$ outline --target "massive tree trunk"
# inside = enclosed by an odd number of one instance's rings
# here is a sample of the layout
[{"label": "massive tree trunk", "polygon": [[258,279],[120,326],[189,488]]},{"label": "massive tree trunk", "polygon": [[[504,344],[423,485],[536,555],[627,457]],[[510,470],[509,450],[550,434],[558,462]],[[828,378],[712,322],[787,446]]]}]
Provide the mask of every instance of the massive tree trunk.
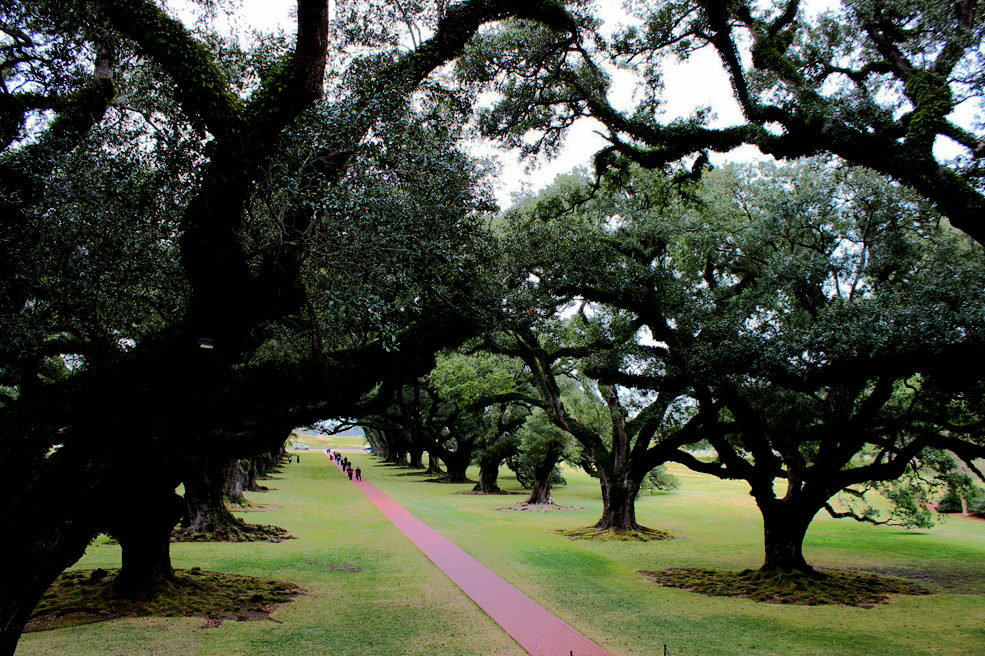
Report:
[{"label": "massive tree trunk", "polygon": [[227,464],[211,460],[203,460],[198,467],[191,468],[186,474],[184,482],[187,525],[181,532],[185,534],[200,533],[211,534],[231,526],[240,527],[242,523],[230,513],[225,504],[223,489]]},{"label": "massive tree trunk", "polygon": [[122,567],[113,586],[115,594],[124,597],[149,597],[161,586],[174,580],[174,572],[170,557],[170,547],[172,531],[181,515],[182,499],[172,492],[151,497],[141,496],[139,508],[136,504],[129,504],[128,508],[118,510],[118,516],[107,532],[120,543],[122,551]]},{"label": "massive tree trunk", "polygon": [[409,466],[414,469],[424,469],[423,460],[423,455],[424,451],[423,447],[418,447],[414,446],[409,449]]},{"label": "massive tree trunk", "polygon": [[467,469],[471,462],[471,455],[466,455],[455,452],[449,452],[443,459],[445,463],[447,470],[444,477],[445,481],[453,483],[463,483],[468,482],[467,475]]},{"label": "massive tree trunk", "polygon": [[500,461],[491,459],[480,461],[479,481],[472,490],[485,494],[496,494],[502,491],[498,484],[498,478],[500,466]]},{"label": "massive tree trunk", "polygon": [[606,472],[603,468],[599,468],[600,479],[603,502],[603,514],[594,527],[601,529],[626,530],[638,530],[642,528],[636,521],[635,510],[635,503],[640,487],[640,481],[636,481],[626,475],[619,476]]},{"label": "massive tree trunk", "polygon": [[819,509],[802,503],[795,503],[774,499],[756,499],[762,514],[764,525],[764,544],[765,556],[761,571],[768,572],[776,571],[814,573],[814,569],[807,563],[803,555],[803,543],[810,524]]},{"label": "massive tree trunk", "polygon": [[532,484],[530,494],[526,501],[527,504],[534,505],[555,505],[552,493],[552,487],[550,482],[551,474],[545,477],[536,477]]},{"label": "massive tree trunk", "polygon": [[241,506],[245,506],[249,503],[244,494],[247,484],[247,472],[242,459],[235,459],[227,469],[225,479],[223,483],[223,493],[226,499],[230,502]]},{"label": "massive tree trunk", "polygon": [[[96,532],[95,527],[72,511],[59,511],[58,504],[36,504],[33,511],[45,515],[41,523],[21,523],[4,537],[4,561],[7,565],[0,584],[0,656],[13,656],[22,632],[34,609],[48,588],[62,572],[80,559]],[[68,506],[64,499],[60,499],[60,506]]]}]

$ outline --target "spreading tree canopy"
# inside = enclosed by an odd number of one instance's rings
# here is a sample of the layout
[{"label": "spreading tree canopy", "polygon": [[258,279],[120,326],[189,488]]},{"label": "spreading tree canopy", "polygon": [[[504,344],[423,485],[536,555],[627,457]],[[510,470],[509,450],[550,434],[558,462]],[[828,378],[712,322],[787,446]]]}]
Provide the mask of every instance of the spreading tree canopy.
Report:
[{"label": "spreading tree canopy", "polygon": [[[0,653],[12,653],[27,616],[50,581],[78,558],[97,531],[109,531],[121,539],[125,571],[146,573],[143,584],[168,578],[167,540],[174,523],[174,488],[203,451],[233,457],[272,450],[294,426],[325,416],[343,416],[382,375],[427,371],[434,350],[476,330],[483,286],[468,284],[479,263],[470,213],[479,199],[471,166],[455,148],[436,104],[408,102],[433,71],[455,58],[483,24],[510,17],[537,20],[570,33],[573,21],[556,1],[477,0],[421,7],[430,35],[407,47],[388,18],[388,3],[372,3],[367,19],[330,28],[326,1],[299,0],[296,38],[269,39],[250,51],[189,29],[151,0],[0,3],[4,43],[0,92],[0,175],[3,343],[2,454],[5,469],[15,476],[1,516],[19,531],[4,544],[7,561],[17,563],[0,594]],[[334,267],[331,255],[371,247],[360,270],[367,285]],[[122,443],[139,426],[141,438]],[[353,304],[367,312],[353,320]],[[433,273],[423,263],[442,260]]]},{"label": "spreading tree canopy", "polygon": [[[895,520],[924,522],[914,481],[934,467],[948,469],[946,450],[972,467],[984,453],[981,360],[985,352],[985,275],[980,247],[938,223],[938,216],[916,196],[865,169],[834,170],[814,162],[791,168],[764,167],[719,171],[685,195],[666,177],[635,170],[621,183],[592,192],[592,180],[565,178],[515,218],[531,243],[530,293],[553,305],[580,302],[594,329],[584,334],[594,353],[583,369],[613,390],[605,396],[615,409],[620,398],[617,386],[644,402],[623,423],[635,427],[633,457],[677,461],[703,473],[747,481],[765,520],[765,569],[810,570],[800,550],[805,532],[817,511],[874,521],[871,508],[836,502],[838,493],[860,498],[869,487],[880,487],[897,502]],[[714,461],[700,460],[683,447],[706,438],[718,454]]]},{"label": "spreading tree canopy", "polygon": [[[982,181],[985,135],[980,115],[985,83],[985,7],[978,1],[845,0],[819,12],[814,3],[797,0],[671,0],[626,5],[638,23],[608,38],[587,31],[575,42],[533,26],[505,29],[484,37],[459,64],[461,75],[479,85],[491,84],[503,92],[503,101],[483,114],[485,132],[529,149],[553,148],[574,119],[588,114],[602,122],[609,145],[595,157],[597,166],[623,168],[629,162],[658,170],[683,161],[698,175],[712,153],[727,153],[747,143],[776,158],[797,158],[826,152],[889,175],[925,196],[957,227],[985,244],[985,188]],[[663,64],[689,58],[703,48],[716,53],[742,117],[731,126],[715,120],[718,107],[702,107],[691,116],[670,120],[662,114],[668,95],[681,92],[665,86]],[[623,111],[625,100],[611,97],[612,67],[625,67],[640,79],[635,108]]]}]

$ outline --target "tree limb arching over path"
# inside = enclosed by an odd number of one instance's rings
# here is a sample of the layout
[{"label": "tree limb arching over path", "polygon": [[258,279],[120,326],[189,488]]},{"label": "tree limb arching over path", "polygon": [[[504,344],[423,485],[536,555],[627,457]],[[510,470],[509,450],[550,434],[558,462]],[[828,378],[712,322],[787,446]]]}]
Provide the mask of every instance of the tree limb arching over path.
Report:
[{"label": "tree limb arching over path", "polygon": [[[309,241],[291,239],[307,230],[311,217],[298,213],[287,222],[288,240],[258,268],[241,243],[247,200],[262,167],[274,158],[285,130],[321,96],[327,50],[328,2],[299,0],[297,42],[280,61],[259,75],[254,93],[242,97],[195,35],[148,0],[111,0],[90,4],[45,2],[2,9],[41,19],[98,52],[90,93],[77,93],[34,142],[40,147],[50,146],[41,159],[47,170],[18,166],[37,149],[19,149],[13,139],[4,139],[3,167],[27,172],[3,181],[20,184],[3,201],[21,204],[13,210],[44,213],[43,196],[34,186],[62,162],[72,147],[62,136],[77,141],[90,132],[111,101],[113,61],[95,34],[131,57],[155,64],[154,82],[174,99],[188,125],[210,139],[176,233],[178,268],[188,284],[187,302],[175,310],[174,320],[125,349],[116,343],[104,358],[89,357],[86,369],[58,382],[38,384],[36,367],[22,366],[19,397],[4,398],[0,426],[4,439],[0,456],[17,477],[0,516],[18,531],[4,543],[4,555],[14,566],[0,589],[0,653],[12,654],[27,618],[52,579],[80,558],[90,540],[101,531],[119,532],[124,551],[124,568],[156,561],[156,574],[166,578],[170,569],[167,541],[173,524],[174,488],[197,455],[262,453],[283,442],[291,427],[327,415],[342,415],[385,371],[418,371],[434,350],[474,330],[469,319],[453,308],[429,313],[400,335],[402,348],[398,351],[379,343],[339,349],[294,362],[268,362],[255,358],[266,325],[305,313],[301,268]],[[374,76],[375,83],[339,100],[350,116],[339,150],[319,175],[335,180],[351,162],[351,151],[390,104],[404,99],[436,68],[455,58],[483,24],[509,17],[528,18],[568,31],[574,26],[561,5],[554,1],[470,0],[449,6],[431,39],[395,57]],[[4,137],[13,106],[14,133],[32,106],[23,97],[4,95]],[[146,438],[135,444],[122,441],[133,425],[145,425]],[[67,339],[26,353],[36,362]],[[54,353],[89,353],[90,344],[77,345]],[[26,299],[9,304],[15,314]],[[199,349],[202,337],[215,349]],[[154,463],[148,468],[133,467],[132,462]],[[28,277],[12,269],[10,279]],[[65,444],[50,454],[53,443]]]}]

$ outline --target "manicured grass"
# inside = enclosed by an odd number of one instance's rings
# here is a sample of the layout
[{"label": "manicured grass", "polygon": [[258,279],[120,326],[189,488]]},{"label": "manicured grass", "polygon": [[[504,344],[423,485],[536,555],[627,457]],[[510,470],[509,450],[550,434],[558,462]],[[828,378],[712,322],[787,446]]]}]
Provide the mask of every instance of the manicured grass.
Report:
[{"label": "manicured grass", "polygon": [[353,436],[319,435],[311,434],[300,434],[294,442],[307,445],[314,449],[362,449],[367,443],[363,437]]},{"label": "manicured grass", "polygon": [[[391,476],[372,471],[373,480],[419,517],[615,654],[655,654],[667,643],[672,653],[710,655],[757,654],[889,654],[981,654],[985,639],[985,522],[956,518],[930,531],[910,532],[818,517],[807,538],[806,557],[817,567],[874,569],[907,576],[937,593],[929,596],[895,596],[889,604],[871,608],[779,606],[740,599],[712,597],[651,584],[639,571],[686,567],[742,570],[762,563],[762,523],[744,484],[711,479],[674,467],[671,471],[682,479],[682,489],[672,494],[643,496],[638,503],[638,519],[643,525],[676,533],[675,540],[646,542],[570,541],[553,530],[588,526],[599,518],[601,507],[597,482],[573,471],[564,472],[570,485],[555,492],[557,502],[585,510],[541,514],[495,510],[510,504],[503,498],[453,494],[455,486],[421,483],[406,485],[415,478],[394,476],[396,469],[382,468]],[[501,483],[516,484],[505,473]]]},{"label": "manicured grass", "polygon": [[[266,483],[272,491],[250,495],[253,501],[267,506],[266,511],[245,513],[247,521],[277,524],[288,529],[297,539],[276,543],[180,543],[171,545],[174,566],[289,580],[309,592],[275,613],[271,621],[227,622],[216,628],[205,628],[205,619],[161,619],[150,622],[125,620],[23,635],[17,654],[101,655],[188,655],[217,656],[314,655],[489,654],[517,656],[523,653],[512,640],[437,570],[350,484],[322,453],[311,452]],[[100,538],[77,566],[83,568],[119,566],[120,548]]]},{"label": "manicured grass", "polygon": [[[674,532],[675,539],[647,542],[570,540],[554,531],[592,525],[602,511],[597,482],[576,471],[565,472],[569,485],[554,492],[557,502],[583,509],[548,513],[506,511],[517,497],[456,494],[472,486],[428,483],[424,475],[377,464],[369,454],[347,454],[367,476],[406,508],[617,656],[661,654],[666,643],[671,654],[716,655],[979,655],[985,642],[985,522],[957,518],[929,531],[909,532],[818,517],[807,538],[806,558],[817,567],[874,570],[906,577],[936,592],[926,596],[892,596],[890,603],[871,608],[783,606],[741,599],[712,597],[653,584],[639,571],[686,567],[740,570],[760,565],[762,555],[761,519],[743,484],[713,480],[675,468],[683,487],[675,493],[641,497],[637,517],[645,526]],[[518,648],[366,502],[321,453],[309,453],[268,484],[273,490],[251,498],[269,507],[265,512],[245,514],[247,521],[280,524],[298,538],[278,544],[175,544],[172,551],[176,566],[290,580],[310,592],[273,615],[275,621],[227,622],[215,629],[203,629],[199,619],[124,620],[24,636],[17,654],[371,654],[521,654]],[[119,564],[119,548],[98,540],[78,566],[109,567]],[[500,484],[519,489],[505,469]]]}]

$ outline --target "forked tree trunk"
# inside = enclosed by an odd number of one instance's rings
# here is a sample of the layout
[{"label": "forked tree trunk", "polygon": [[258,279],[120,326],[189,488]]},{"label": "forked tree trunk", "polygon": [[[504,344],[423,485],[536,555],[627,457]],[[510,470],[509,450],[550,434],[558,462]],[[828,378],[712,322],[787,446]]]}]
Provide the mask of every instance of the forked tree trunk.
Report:
[{"label": "forked tree trunk", "polygon": [[423,460],[423,448],[414,447],[409,450],[409,466],[414,469],[424,469]]},{"label": "forked tree trunk", "polygon": [[441,462],[439,458],[430,452],[428,452],[428,460],[427,473],[434,475],[443,475],[444,473],[441,467]]}]

